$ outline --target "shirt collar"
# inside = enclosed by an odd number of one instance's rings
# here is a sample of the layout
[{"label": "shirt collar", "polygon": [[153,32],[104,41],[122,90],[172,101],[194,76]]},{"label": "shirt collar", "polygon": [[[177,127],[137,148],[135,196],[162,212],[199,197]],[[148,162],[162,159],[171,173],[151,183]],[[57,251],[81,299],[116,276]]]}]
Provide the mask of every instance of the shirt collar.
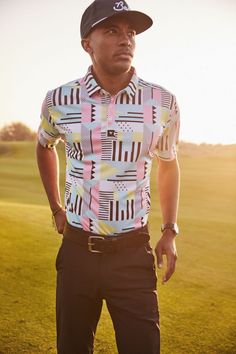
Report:
[{"label": "shirt collar", "polygon": [[[84,83],[87,90],[88,94],[90,97],[95,93],[103,89],[101,87],[96,81],[96,80],[93,75],[92,70],[92,66],[90,66],[84,78],[83,79],[83,83]],[[122,93],[126,92],[127,93],[129,97],[133,97],[135,95],[138,85],[138,79],[135,68],[132,68],[133,72],[132,78],[131,79],[127,87],[122,90]]]}]

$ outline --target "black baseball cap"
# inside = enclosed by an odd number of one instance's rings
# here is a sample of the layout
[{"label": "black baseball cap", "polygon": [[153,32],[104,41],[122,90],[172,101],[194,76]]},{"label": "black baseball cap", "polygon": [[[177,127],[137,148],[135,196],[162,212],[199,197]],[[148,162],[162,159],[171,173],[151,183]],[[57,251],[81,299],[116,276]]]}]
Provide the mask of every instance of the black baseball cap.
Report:
[{"label": "black baseball cap", "polygon": [[150,27],[152,26],[153,22],[151,18],[147,15],[141,12],[131,10],[128,5],[125,1],[109,0],[95,0],[84,12],[81,19],[80,30],[81,34],[81,38],[85,38],[93,28],[97,25],[110,18],[114,16],[120,16],[125,17],[129,20],[132,25],[132,27],[136,30],[136,34],[142,33]]}]

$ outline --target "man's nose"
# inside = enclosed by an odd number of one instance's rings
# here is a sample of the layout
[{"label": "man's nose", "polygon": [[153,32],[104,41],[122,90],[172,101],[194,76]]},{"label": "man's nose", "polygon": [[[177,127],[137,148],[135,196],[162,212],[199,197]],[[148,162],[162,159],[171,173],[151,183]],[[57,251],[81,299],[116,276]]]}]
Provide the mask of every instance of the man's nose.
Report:
[{"label": "man's nose", "polygon": [[125,32],[120,33],[120,45],[122,45],[131,46],[132,42],[131,43],[131,39],[129,35],[129,34],[124,31]]}]

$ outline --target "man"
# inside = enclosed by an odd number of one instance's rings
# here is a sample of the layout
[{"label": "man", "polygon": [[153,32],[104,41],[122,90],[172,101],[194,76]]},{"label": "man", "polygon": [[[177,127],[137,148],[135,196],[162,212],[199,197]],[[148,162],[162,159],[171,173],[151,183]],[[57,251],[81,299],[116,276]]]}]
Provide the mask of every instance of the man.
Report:
[{"label": "man", "polygon": [[[114,326],[118,351],[122,354],[158,354],[160,349],[159,316],[156,289],[156,277],[153,252],[150,246],[147,223],[150,206],[150,190],[149,185],[152,157],[157,156],[159,161],[158,177],[160,201],[163,217],[162,235],[155,249],[158,265],[162,266],[164,254],[167,258],[167,269],[162,281],[167,282],[175,270],[176,254],[175,237],[178,232],[176,223],[179,192],[179,170],[176,155],[176,145],[178,138],[179,116],[175,97],[165,89],[139,79],[131,64],[134,55],[136,35],[148,29],[152,24],[151,18],[141,12],[131,11],[125,1],[105,0],[95,0],[85,11],[81,20],[81,42],[84,49],[91,57],[92,64],[85,76],[49,92],[43,104],[37,151],[38,165],[58,232],[63,234],[63,240],[56,260],[57,276],[57,340],[58,352],[62,354],[92,353],[95,332],[102,308],[102,300],[106,301]],[[67,161],[65,195],[65,211],[61,203],[58,182],[58,160],[55,145],[61,137],[64,141]]]}]

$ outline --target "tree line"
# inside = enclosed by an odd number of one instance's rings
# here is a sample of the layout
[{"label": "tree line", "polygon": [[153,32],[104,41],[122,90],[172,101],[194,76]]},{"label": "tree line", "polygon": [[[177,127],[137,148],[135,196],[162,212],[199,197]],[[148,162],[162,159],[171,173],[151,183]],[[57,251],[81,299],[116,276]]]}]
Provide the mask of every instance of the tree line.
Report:
[{"label": "tree line", "polygon": [[14,122],[4,126],[0,129],[0,141],[32,141],[36,139],[36,132],[32,131],[28,126],[20,122]]}]

